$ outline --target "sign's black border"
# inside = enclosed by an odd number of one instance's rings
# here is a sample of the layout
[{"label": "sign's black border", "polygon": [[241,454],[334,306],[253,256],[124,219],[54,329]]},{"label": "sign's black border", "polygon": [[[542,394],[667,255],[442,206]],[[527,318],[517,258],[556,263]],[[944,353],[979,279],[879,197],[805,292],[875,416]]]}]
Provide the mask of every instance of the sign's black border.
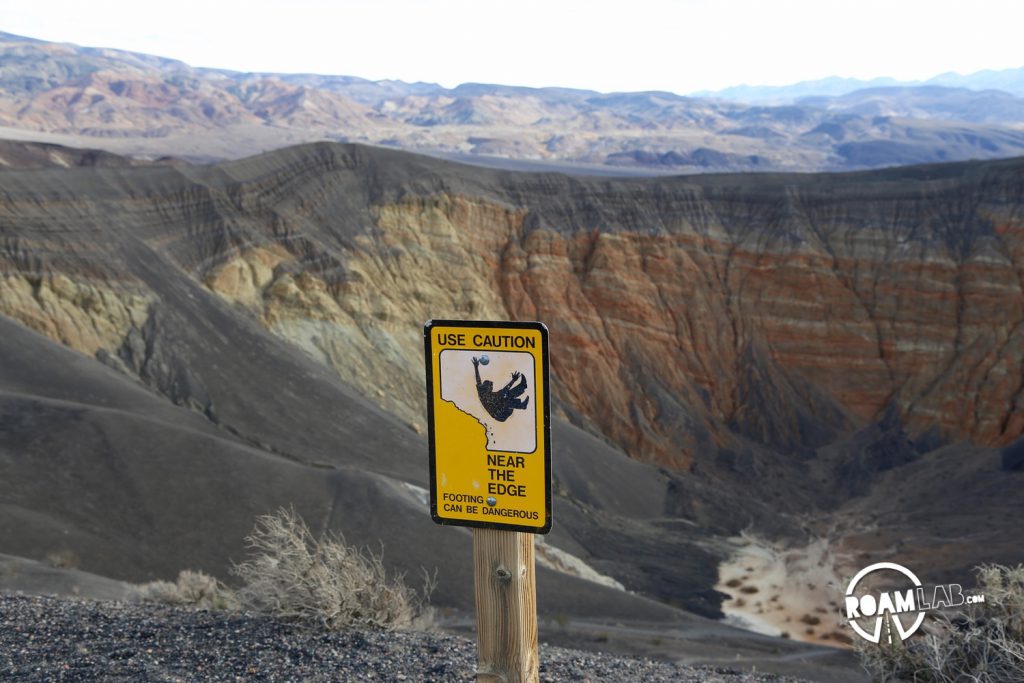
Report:
[{"label": "sign's black border", "polygon": [[[540,322],[478,321],[431,319],[424,326],[424,342],[426,377],[430,491],[430,513],[434,522],[443,525],[463,526],[542,534],[548,534],[552,525],[550,411],[548,335],[548,328]],[[541,360],[544,391],[543,412],[543,438],[545,458],[545,523],[542,527],[526,526],[500,522],[484,522],[469,520],[456,520],[438,517],[437,511],[436,469],[433,378],[432,355],[432,330],[436,327],[472,327],[537,330],[541,335]]]}]

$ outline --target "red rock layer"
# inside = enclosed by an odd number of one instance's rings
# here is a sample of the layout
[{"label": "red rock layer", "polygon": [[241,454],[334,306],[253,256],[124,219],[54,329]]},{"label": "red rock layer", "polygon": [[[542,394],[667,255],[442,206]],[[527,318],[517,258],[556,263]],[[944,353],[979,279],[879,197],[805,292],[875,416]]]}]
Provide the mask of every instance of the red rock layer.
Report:
[{"label": "red rock layer", "polygon": [[[75,280],[102,278],[130,281],[141,267],[122,260],[144,244],[327,364],[380,404],[413,422],[422,419],[421,325],[431,317],[540,319],[550,327],[557,409],[620,445],[636,457],[682,468],[727,451],[740,455],[751,442],[785,453],[806,453],[876,419],[889,403],[897,404],[912,434],[935,428],[946,438],[1000,446],[1024,434],[1024,210],[1024,162],[1012,161],[834,176],[726,176],[633,181],[500,173],[352,146],[318,145],[287,150],[209,169],[107,169],[101,176],[87,170],[5,175],[0,212],[8,227],[3,273],[14,278],[58,271]],[[46,310],[30,286],[16,283],[25,294],[8,314],[27,319]],[[75,197],[78,182],[94,199]]]}]

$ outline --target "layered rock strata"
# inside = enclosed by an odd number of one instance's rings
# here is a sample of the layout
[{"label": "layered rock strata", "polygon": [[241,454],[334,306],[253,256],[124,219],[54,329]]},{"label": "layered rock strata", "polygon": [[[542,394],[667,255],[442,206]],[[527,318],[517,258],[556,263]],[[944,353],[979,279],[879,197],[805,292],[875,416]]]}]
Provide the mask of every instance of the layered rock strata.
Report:
[{"label": "layered rock strata", "polygon": [[740,458],[752,446],[805,455],[878,418],[894,404],[912,436],[934,430],[944,439],[1003,446],[1023,433],[1024,281],[1024,163],[1015,160],[824,176],[788,175],[684,177],[652,180],[605,180],[487,171],[356,146],[322,144],[300,147],[214,167],[0,171],[5,314],[85,353],[115,353],[131,327],[139,328],[151,295],[138,283],[124,245],[152,250],[268,328],[318,358],[385,408],[422,430],[421,326],[429,317],[539,319],[551,327],[553,371],[560,413],[609,439],[639,459],[686,469],[705,456]]}]

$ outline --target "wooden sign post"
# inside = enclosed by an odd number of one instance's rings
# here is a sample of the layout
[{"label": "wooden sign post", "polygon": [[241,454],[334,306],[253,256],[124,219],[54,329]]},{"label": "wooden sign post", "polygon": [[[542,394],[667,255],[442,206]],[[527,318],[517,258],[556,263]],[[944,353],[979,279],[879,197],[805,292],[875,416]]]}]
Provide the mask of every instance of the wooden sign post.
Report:
[{"label": "wooden sign post", "polygon": [[535,683],[539,677],[538,631],[536,601],[534,538],[532,534],[488,529],[474,529],[474,568],[478,642],[477,682]]},{"label": "wooden sign post", "polygon": [[474,527],[474,568],[478,639],[478,682],[533,683],[539,679],[539,666],[534,547],[533,535],[551,530],[550,441],[547,329],[542,323],[434,320],[424,327],[430,455],[430,502],[432,519],[440,524]]}]

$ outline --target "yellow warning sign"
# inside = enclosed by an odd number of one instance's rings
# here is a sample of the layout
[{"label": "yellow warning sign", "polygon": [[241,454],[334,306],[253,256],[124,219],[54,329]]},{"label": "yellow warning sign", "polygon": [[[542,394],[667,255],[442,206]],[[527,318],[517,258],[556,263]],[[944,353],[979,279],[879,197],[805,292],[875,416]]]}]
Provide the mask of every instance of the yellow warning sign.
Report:
[{"label": "yellow warning sign", "polygon": [[547,533],[551,525],[549,400],[547,391],[548,369],[547,329],[542,323],[432,320],[424,328],[429,423],[431,515],[437,523]]}]

